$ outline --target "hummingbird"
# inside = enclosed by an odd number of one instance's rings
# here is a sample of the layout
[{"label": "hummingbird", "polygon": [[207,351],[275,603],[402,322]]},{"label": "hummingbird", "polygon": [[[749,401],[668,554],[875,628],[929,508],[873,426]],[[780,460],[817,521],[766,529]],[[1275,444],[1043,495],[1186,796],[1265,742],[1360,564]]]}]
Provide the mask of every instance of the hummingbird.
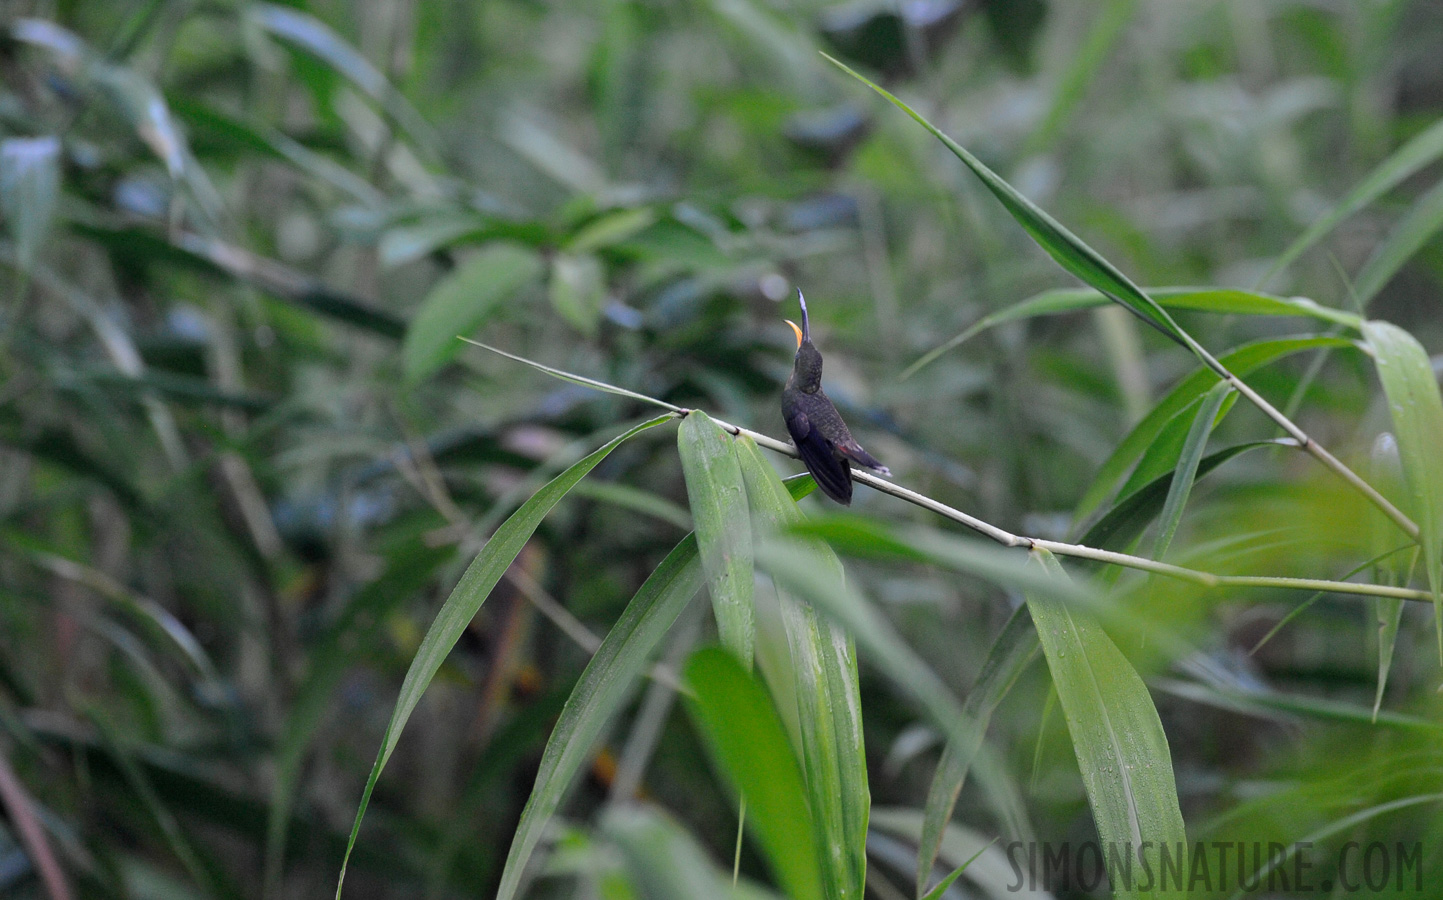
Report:
[{"label": "hummingbird", "polygon": [[802,325],[786,320],[796,335],[797,347],[793,369],[782,394],[782,410],[786,426],[801,459],[823,493],[844,506],[850,505],[852,494],[852,463],[890,477],[890,470],[864,450],[853,437],[834,405],[821,388],[822,356],[810,339],[809,319],[804,297],[799,289],[798,293],[802,314]]}]

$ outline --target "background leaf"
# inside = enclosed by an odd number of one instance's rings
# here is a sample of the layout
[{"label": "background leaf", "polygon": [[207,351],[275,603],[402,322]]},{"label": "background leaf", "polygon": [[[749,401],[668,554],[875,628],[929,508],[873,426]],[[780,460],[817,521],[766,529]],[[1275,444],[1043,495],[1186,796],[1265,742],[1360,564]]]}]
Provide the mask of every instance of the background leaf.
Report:
[{"label": "background leaf", "polygon": [[456,336],[476,331],[515,293],[538,279],[543,268],[534,251],[516,244],[498,243],[481,250],[433,287],[422,302],[407,330],[402,351],[406,378],[413,384],[427,377],[453,358],[463,348]]}]

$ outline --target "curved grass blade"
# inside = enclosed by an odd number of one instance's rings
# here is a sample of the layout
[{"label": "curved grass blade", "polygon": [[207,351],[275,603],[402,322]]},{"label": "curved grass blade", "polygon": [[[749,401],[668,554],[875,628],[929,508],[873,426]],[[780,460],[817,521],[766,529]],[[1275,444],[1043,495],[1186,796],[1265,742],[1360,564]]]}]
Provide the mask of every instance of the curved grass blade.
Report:
[{"label": "curved grass blade", "polygon": [[1088,245],[1024,196],[970,153],[922,116],[893,95],[835,59],[823,53],[825,58],[887,99],[934,135],[978,177],[1029,235],[1063,268],[1085,283],[1105,294],[1164,335],[1190,348],[1196,349],[1169,314],[1114,266]]},{"label": "curved grass blade", "polygon": [[[859,679],[855,649],[849,635],[834,621],[818,616],[811,606],[779,589],[778,598],[790,651],[791,683],[783,694],[795,696],[801,741],[799,747],[818,847],[823,851],[818,860],[827,897],[860,899],[864,892],[866,868],[866,835],[871,807],[864,748]],[[750,438],[739,438],[736,445],[758,542],[769,540],[777,531],[805,518],[772,467]],[[812,556],[811,564],[840,580],[843,576],[840,560],[824,541],[799,542],[799,550]]]},{"label": "curved grass blade", "polygon": [[[1125,897],[1161,896],[1172,892],[1137,890],[1133,883],[1150,881],[1132,863],[1149,864],[1150,872],[1159,872],[1157,852],[1160,845],[1186,846],[1186,838],[1166,736],[1146,685],[1104,631],[1089,617],[1076,613],[1048,592],[1027,592],[1027,599],[1069,730],[1098,833],[1104,848],[1126,848],[1127,867],[1108,872],[1116,894]],[[1033,551],[1040,566],[1061,580],[1066,578],[1055,558],[1047,551]]]},{"label": "curved grass blade", "polygon": [[[1219,381],[1217,374],[1205,368],[1193,372],[1157,403],[1149,414],[1133,428],[1099,469],[1074,511],[1074,522],[1079,525],[1089,519],[1108,498],[1170,420]],[[1261,367],[1293,353],[1312,348],[1354,346],[1353,342],[1335,336],[1319,336],[1268,340],[1245,345],[1222,356],[1219,362],[1240,378]]]},{"label": "curved grass blade", "polygon": [[1369,204],[1423,167],[1443,156],[1443,119],[1409,141],[1373,170],[1341,201],[1326,215],[1319,219],[1282,252],[1272,266],[1257,283],[1258,288],[1264,287],[1269,281],[1344,220]]},{"label": "curved grass blade", "polygon": [[[1165,308],[1226,314],[1285,316],[1307,316],[1357,329],[1361,326],[1361,316],[1325,307],[1307,298],[1278,296],[1227,288],[1181,287],[1148,288],[1145,292]],[[904,380],[942,355],[982,332],[1005,323],[1035,317],[1100,307],[1112,302],[1105,294],[1090,288],[1047,290],[983,318],[957,335],[920,357],[903,371],[898,380]]]},{"label": "curved grass blade", "polygon": [[403,370],[408,383],[414,384],[433,374],[454,357],[463,347],[454,338],[459,333],[475,331],[514,293],[540,278],[543,266],[540,258],[532,249],[511,243],[499,243],[486,247],[439,281],[426,296],[408,327],[402,347]]},{"label": "curved grass blade", "polygon": [[[1040,645],[1027,608],[1019,605],[993,644],[975,683],[964,704],[964,710],[979,726],[972,745],[960,745],[949,741],[946,745],[930,786],[920,832],[916,879],[917,894],[923,893],[940,849],[958,796],[964,784],[972,760],[980,748],[980,740],[993,712],[1020,675],[1035,658]],[[960,869],[927,895],[941,895]]]},{"label": "curved grass blade", "polygon": [[1185,506],[1194,483],[1207,442],[1214,426],[1224,413],[1224,404],[1233,394],[1231,386],[1224,382],[1219,382],[1211,388],[1201,401],[1182,448],[1161,513],[1159,530],[1155,541],[1151,558],[1161,561],[1165,558],[1181,519]]},{"label": "curved grass blade", "polygon": [[684,680],[690,691],[686,704],[712,758],[739,796],[747,798],[747,816],[778,882],[792,898],[824,897],[802,774],[779,717],[763,687],[730,652],[717,646],[696,651],[684,668]]},{"label": "curved grass blade", "polygon": [[459,637],[545,516],[565,496],[572,486],[599,464],[617,446],[641,432],[671,420],[674,416],[667,414],[637,425],[570,467],[542,488],[498,528],[465,572],[429,627],[403,681],[396,704],[382,740],[382,744],[364,789],[350,834],[338,879],[336,895],[339,899],[343,888],[346,864],[355,845],[368,803],[380,775],[400,738],[402,730],[425,690]]},{"label": "curved grass blade", "polygon": [[600,381],[560,370],[465,337],[458,337],[462,341],[527,365],[561,380],[613,394],[638,400],[679,413],[684,411],[681,408],[667,402]]},{"label": "curved grass blade", "polygon": [[702,561],[722,642],[749,667],[752,663],[755,643],[754,597],[754,572],[750,515],[747,494],[733,438],[701,411],[692,411],[683,421],[678,432],[678,445]]},{"label": "curved grass blade", "polygon": [[1364,335],[1372,352],[1392,418],[1413,518],[1418,524],[1426,579],[1434,600],[1440,659],[1443,659],[1443,466],[1439,466],[1439,454],[1443,444],[1443,398],[1427,352],[1410,333],[1390,323],[1374,320],[1364,324]]},{"label": "curved grass blade", "polygon": [[546,827],[579,770],[589,760],[598,738],[650,663],[653,652],[700,587],[703,577],[696,538],[690,534],[665,558],[638,591],[587,666],[564,707],[544,751],[534,787],[521,816],[502,874],[496,900],[510,900],[517,894],[527,864]]},{"label": "curved grass blade", "polygon": [[1360,306],[1364,306],[1377,295],[1407,261],[1443,228],[1443,180],[1412,204],[1408,211],[1379,246],[1374,251],[1355,280],[1353,290]]}]

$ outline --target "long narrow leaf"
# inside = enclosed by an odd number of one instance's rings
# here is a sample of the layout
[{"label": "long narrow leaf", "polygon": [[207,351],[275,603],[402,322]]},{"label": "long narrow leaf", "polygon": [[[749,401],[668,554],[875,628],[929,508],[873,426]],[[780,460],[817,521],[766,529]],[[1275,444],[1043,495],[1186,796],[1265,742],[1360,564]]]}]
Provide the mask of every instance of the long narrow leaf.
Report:
[{"label": "long narrow leaf", "polygon": [[927,882],[939,851],[958,796],[965,782],[972,760],[980,748],[981,738],[993,712],[1020,675],[1035,657],[1040,645],[1030,616],[1025,606],[1020,606],[1014,612],[993,644],[975,683],[964,704],[964,712],[978,724],[978,731],[972,736],[973,744],[963,745],[948,741],[929,789],[920,835],[916,879],[918,896],[927,890]]},{"label": "long narrow leaf", "polygon": [[733,438],[702,412],[694,410],[684,419],[678,433],[678,445],[698,542],[722,642],[750,667],[752,662],[755,639],[754,604],[754,575],[750,519],[746,490]]},{"label": "long narrow leaf", "polygon": [[747,798],[748,826],[755,832],[778,881],[791,898],[824,897],[802,774],[776,711],[763,688],[732,653],[716,646],[695,652],[684,669],[684,680],[691,693],[686,703],[712,757],[740,796]]},{"label": "long narrow leaf", "polygon": [[1440,450],[1443,446],[1443,401],[1428,353],[1410,333],[1387,322],[1369,320],[1364,327],[1364,335],[1372,352],[1393,421],[1404,477],[1408,490],[1411,517],[1417,522],[1427,583],[1433,595],[1440,657],[1443,658],[1443,467],[1439,463]]},{"label": "long narrow leaf", "polygon": [[[849,585],[812,566],[809,555],[800,551],[788,541],[777,540],[758,547],[757,557],[780,585],[840,622],[887,676],[921,707],[949,740],[963,746],[981,745],[979,724],[971,719],[941,679],[911,650],[886,620]],[[986,796],[1013,835],[1026,840],[1032,833],[1016,788],[994,755],[982,745],[973,763]]]},{"label": "long narrow leaf", "polygon": [[667,402],[600,381],[560,370],[477,341],[462,337],[462,341],[532,367],[560,380],[606,392],[638,400],[676,412],[682,412],[681,408]]},{"label": "long narrow leaf", "polygon": [[350,834],[338,880],[336,896],[340,897],[343,888],[346,863],[355,845],[368,803],[380,775],[396,746],[406,723],[435,674],[459,637],[545,516],[577,482],[599,464],[617,446],[641,432],[675,418],[667,414],[639,424],[606,444],[553,479],[500,526],[467,569],[428,629],[405,677],[375,762],[366,783]]},{"label": "long narrow leaf", "polygon": [[[801,744],[800,751],[819,849],[823,851],[819,859],[826,897],[862,898],[866,869],[866,840],[870,803],[863,739],[859,679],[855,650],[850,636],[832,620],[818,616],[810,605],[779,589],[778,598],[790,651],[792,694],[796,698]],[[778,530],[805,518],[774,470],[748,437],[736,442],[758,543],[771,540]],[[799,550],[812,555],[812,564],[841,579],[842,567],[834,552],[821,540],[802,542]]]},{"label": "long narrow leaf", "polygon": [[[1120,501],[1090,528],[1080,541],[1083,545],[1107,549],[1122,549],[1130,545],[1159,513],[1169,494],[1174,473],[1168,472],[1130,494]],[[1279,441],[1268,440],[1244,443],[1220,450],[1206,457],[1199,462],[1194,478],[1199,479],[1238,454],[1260,447],[1286,445]]]},{"label": "long narrow leaf", "polygon": [[[1133,428],[1102,465],[1074,511],[1074,523],[1079,526],[1090,518],[1111,495],[1146,449],[1174,416],[1210,389],[1219,379],[1215,373],[1207,369],[1200,369],[1188,376],[1156,404],[1153,410]],[[1245,345],[1223,356],[1219,362],[1240,378],[1261,367],[1293,353],[1312,348],[1353,346],[1352,342],[1336,337],[1323,336],[1267,340]]]},{"label": "long narrow leaf", "polygon": [[[1129,862],[1126,870],[1108,873],[1118,897],[1158,896],[1170,893],[1167,889],[1146,892],[1134,889],[1133,882],[1149,883],[1140,866],[1147,863],[1151,872],[1158,872],[1158,850],[1163,844],[1173,849],[1187,845],[1167,741],[1151,697],[1141,678],[1097,623],[1044,592],[1026,594],[1069,731],[1106,858],[1115,851]],[[1045,551],[1035,551],[1042,566],[1061,580],[1065,577],[1055,559]]]},{"label": "long narrow leaf", "polygon": [[650,660],[653,652],[700,587],[703,575],[695,537],[689,535],[667,556],[638,591],[587,666],[566,703],[544,751],[534,787],[516,829],[501,878],[497,900],[511,900],[519,889],[527,862],[578,771],[590,757],[599,735],[631,692]]},{"label": "long narrow leaf", "polygon": [[1152,558],[1158,560],[1164,559],[1178,527],[1195,479],[1208,439],[1226,400],[1232,393],[1232,387],[1222,381],[1212,387],[1200,402],[1198,410],[1184,442],[1160,517],[1160,525],[1153,549]]},{"label": "long narrow leaf", "polygon": [[[1165,308],[1228,314],[1311,317],[1356,329],[1361,326],[1361,318],[1354,314],[1322,306],[1307,298],[1279,296],[1226,288],[1182,287],[1147,288],[1145,292]],[[1046,290],[1018,303],[984,317],[960,333],[917,359],[898,378],[904,380],[945,353],[987,330],[1007,322],[1104,306],[1112,302],[1105,294],[1090,288]]]}]

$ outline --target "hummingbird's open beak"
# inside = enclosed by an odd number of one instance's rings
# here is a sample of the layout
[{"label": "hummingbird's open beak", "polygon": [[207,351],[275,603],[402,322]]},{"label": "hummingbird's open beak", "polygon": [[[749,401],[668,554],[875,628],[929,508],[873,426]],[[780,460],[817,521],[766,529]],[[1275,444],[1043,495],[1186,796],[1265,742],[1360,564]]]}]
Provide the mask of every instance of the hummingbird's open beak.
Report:
[{"label": "hummingbird's open beak", "polygon": [[792,328],[796,335],[797,343],[799,349],[804,338],[803,330],[795,323],[790,320],[785,320],[788,325]]},{"label": "hummingbird's open beak", "polygon": [[799,347],[801,340],[810,338],[809,325],[809,318],[804,296],[799,287],[798,291],[799,301],[802,312],[802,323],[801,336],[799,339]]}]

